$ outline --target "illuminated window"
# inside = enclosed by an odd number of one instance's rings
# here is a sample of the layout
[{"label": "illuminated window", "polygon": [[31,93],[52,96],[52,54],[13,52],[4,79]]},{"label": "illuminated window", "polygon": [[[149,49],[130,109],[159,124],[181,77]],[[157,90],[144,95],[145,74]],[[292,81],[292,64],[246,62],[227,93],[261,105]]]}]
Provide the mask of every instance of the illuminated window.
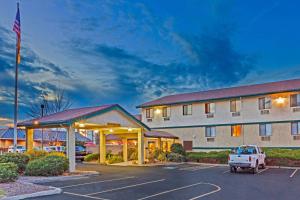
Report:
[{"label": "illuminated window", "polygon": [[267,97],[261,97],[263,98],[259,98],[259,110],[270,109],[271,109],[271,98]]},{"label": "illuminated window", "polygon": [[147,110],[146,108],[146,118],[149,118],[147,119],[152,118],[153,118],[153,109],[152,108],[148,108]]},{"label": "illuminated window", "polygon": [[231,136],[233,137],[237,137],[241,136],[242,132],[242,125],[232,125],[231,128]]},{"label": "illuminated window", "polygon": [[192,104],[188,104],[190,105],[183,105],[183,115],[192,115]]},{"label": "illuminated window", "polygon": [[230,103],[230,112],[240,112],[241,108],[241,100],[231,100]]},{"label": "illuminated window", "polygon": [[170,107],[163,107],[162,111],[162,115],[165,119],[166,118],[170,117]]},{"label": "illuminated window", "polygon": [[205,103],[205,114],[215,113],[215,103]]}]

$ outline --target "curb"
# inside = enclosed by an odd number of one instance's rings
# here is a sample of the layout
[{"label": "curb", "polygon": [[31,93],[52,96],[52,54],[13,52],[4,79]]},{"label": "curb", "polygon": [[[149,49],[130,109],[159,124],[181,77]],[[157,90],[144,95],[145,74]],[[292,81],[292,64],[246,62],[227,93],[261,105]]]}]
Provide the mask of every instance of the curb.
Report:
[{"label": "curb", "polygon": [[29,194],[25,194],[13,196],[1,198],[1,200],[19,200],[28,198],[39,197],[53,195],[62,193],[62,189],[54,187],[48,187],[51,188],[50,190],[37,192]]},{"label": "curb", "polygon": [[[206,163],[190,162],[186,162],[187,164],[202,165],[218,166],[228,167],[230,165],[226,164],[214,164]],[[280,166],[270,166],[266,165],[267,168],[282,169],[300,169],[300,167],[296,167]]]}]

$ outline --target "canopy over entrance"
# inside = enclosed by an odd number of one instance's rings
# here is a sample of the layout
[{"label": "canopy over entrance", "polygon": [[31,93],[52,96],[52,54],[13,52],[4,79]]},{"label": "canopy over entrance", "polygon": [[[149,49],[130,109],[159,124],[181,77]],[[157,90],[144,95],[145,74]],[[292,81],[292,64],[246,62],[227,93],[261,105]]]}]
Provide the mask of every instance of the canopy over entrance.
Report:
[{"label": "canopy over entrance", "polygon": [[[26,127],[26,149],[30,151],[33,147],[33,129],[48,128],[65,128],[67,131],[67,136],[66,140],[67,146],[67,155],[69,159],[70,171],[75,171],[75,129],[87,129],[99,132],[100,144],[100,162],[105,163],[106,147],[106,135],[111,134],[118,135],[123,141],[124,154],[127,153],[127,138],[137,138],[138,148],[138,163],[143,165],[144,159],[144,133],[151,130],[148,127],[116,103],[112,105],[106,105],[100,106],[71,109],[39,118],[29,120],[18,123],[18,127]],[[123,156],[127,158],[127,154]]]}]

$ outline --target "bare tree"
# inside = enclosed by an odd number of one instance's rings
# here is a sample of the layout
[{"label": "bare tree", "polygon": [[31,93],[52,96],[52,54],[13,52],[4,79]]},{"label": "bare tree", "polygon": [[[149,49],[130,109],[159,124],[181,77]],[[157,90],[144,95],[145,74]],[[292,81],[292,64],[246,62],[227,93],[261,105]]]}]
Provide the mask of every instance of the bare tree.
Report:
[{"label": "bare tree", "polygon": [[53,95],[50,99],[47,93],[41,95],[40,101],[31,104],[30,107],[26,113],[27,113],[27,115],[33,118],[38,118],[42,116],[42,112],[41,105],[45,106],[44,107],[43,114],[44,116],[62,111],[69,109],[72,105],[70,98],[66,96],[65,91],[61,89],[58,89],[54,91]]}]

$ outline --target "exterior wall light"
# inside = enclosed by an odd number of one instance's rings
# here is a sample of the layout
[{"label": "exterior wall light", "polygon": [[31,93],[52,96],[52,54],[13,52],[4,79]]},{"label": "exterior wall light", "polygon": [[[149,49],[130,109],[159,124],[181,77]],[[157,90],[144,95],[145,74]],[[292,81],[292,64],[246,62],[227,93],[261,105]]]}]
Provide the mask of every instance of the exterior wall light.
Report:
[{"label": "exterior wall light", "polygon": [[128,131],[131,132],[132,130],[132,128],[128,128]]},{"label": "exterior wall light", "polygon": [[79,126],[81,128],[85,127],[85,124],[80,123]]},{"label": "exterior wall light", "polygon": [[155,114],[160,114],[161,113],[161,109],[156,109],[155,112]]},{"label": "exterior wall light", "polygon": [[112,133],[113,131],[113,129],[111,129],[108,131]]},{"label": "exterior wall light", "polygon": [[284,104],[285,100],[284,98],[280,97],[276,99],[276,103],[279,104]]},{"label": "exterior wall light", "polygon": [[34,125],[38,125],[39,123],[38,119],[37,121],[36,119],[33,123]]}]

